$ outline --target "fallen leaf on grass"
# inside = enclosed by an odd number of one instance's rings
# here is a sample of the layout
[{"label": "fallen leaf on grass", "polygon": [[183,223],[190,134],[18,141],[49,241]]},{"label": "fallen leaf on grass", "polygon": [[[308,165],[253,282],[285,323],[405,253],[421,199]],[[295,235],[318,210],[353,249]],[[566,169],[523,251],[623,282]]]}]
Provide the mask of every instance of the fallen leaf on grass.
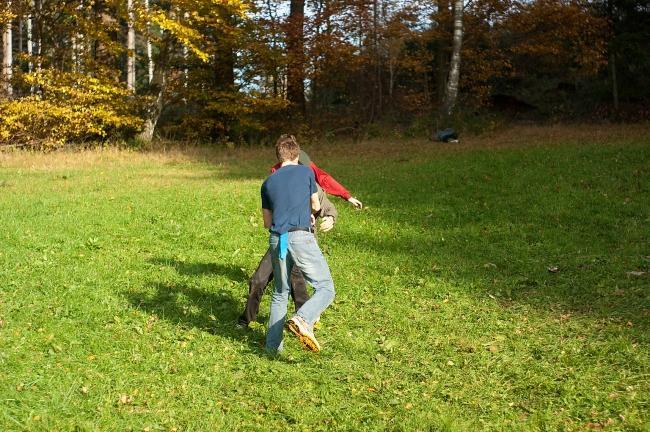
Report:
[{"label": "fallen leaf on grass", "polygon": [[133,397],[124,394],[120,396],[119,401],[120,404],[125,405],[131,404],[133,401]]},{"label": "fallen leaf on grass", "polygon": [[642,276],[646,274],[646,272],[642,271],[630,271],[625,273],[629,276],[633,276],[637,277]]},{"label": "fallen leaf on grass", "polygon": [[615,422],[612,418],[608,418],[605,422],[597,422],[599,423],[592,422],[588,422],[585,426],[590,429],[600,430],[605,428],[605,427],[609,426]]},{"label": "fallen leaf on grass", "polygon": [[497,268],[497,265],[493,263],[490,262],[483,265],[484,268]]},{"label": "fallen leaf on grass", "polygon": [[549,266],[547,270],[552,273],[556,273],[559,272],[559,268],[556,266]]}]

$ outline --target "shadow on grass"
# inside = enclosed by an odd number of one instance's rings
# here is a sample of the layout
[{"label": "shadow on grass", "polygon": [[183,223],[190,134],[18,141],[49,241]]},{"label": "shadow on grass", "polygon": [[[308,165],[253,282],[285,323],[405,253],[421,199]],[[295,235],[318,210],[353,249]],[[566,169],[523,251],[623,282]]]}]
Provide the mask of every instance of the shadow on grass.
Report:
[{"label": "shadow on grass", "polygon": [[[505,309],[517,304],[525,304],[561,314],[571,311],[578,314],[618,323],[634,322],[634,327],[628,330],[643,336],[650,327],[650,320],[644,319],[650,311],[648,301],[648,279],[646,274],[639,277],[627,275],[619,257],[609,256],[604,252],[596,250],[594,255],[575,256],[565,251],[557,252],[552,246],[540,251],[526,252],[521,244],[484,234],[485,239],[478,239],[460,229],[455,240],[450,234],[445,242],[437,242],[429,236],[419,236],[404,234],[397,238],[374,238],[358,233],[347,233],[336,241],[343,249],[356,247],[360,244],[377,255],[392,256],[391,266],[405,270],[402,282],[416,290],[419,278],[444,279],[475,297],[493,298]],[[557,273],[549,271],[549,264],[559,263],[561,269]],[[429,291],[418,295],[431,295],[436,293]]]},{"label": "shadow on grass", "polygon": [[235,282],[246,282],[247,278],[242,269],[234,265],[227,265],[216,263],[190,262],[181,261],[171,258],[158,257],[147,261],[151,263],[160,266],[169,266],[174,268],[179,274],[187,276],[215,275],[221,275]]},{"label": "shadow on grass", "polygon": [[[339,220],[339,229],[345,232],[337,241],[341,250],[363,247],[384,262],[391,258],[390,269],[399,265],[407,281],[415,287],[419,278],[437,277],[431,269],[440,266],[448,282],[472,291],[473,296],[498,298],[503,306],[526,304],[561,314],[570,311],[603,320],[633,324],[632,331],[640,335],[649,328],[650,239],[644,223],[650,216],[647,162],[650,158],[648,149],[636,146],[628,148],[614,147],[556,149],[551,154],[543,149],[531,149],[524,152],[476,152],[418,163],[392,171],[388,183],[382,170],[365,170],[356,192],[370,210],[356,215],[344,209]],[[355,231],[344,231],[347,217],[357,219]],[[555,266],[560,267],[558,272],[548,271]]]},{"label": "shadow on grass", "polygon": [[188,329],[195,329],[234,340],[244,341],[253,352],[264,354],[262,343],[264,335],[256,329],[241,329],[236,326],[241,307],[241,299],[236,299],[228,290],[221,290],[217,292],[211,292],[201,288],[182,283],[153,282],[146,291],[124,293],[125,296],[134,307],[149,314],[155,315],[159,318]]},{"label": "shadow on grass", "polygon": [[[415,281],[427,275],[420,268],[436,265],[453,270],[446,274],[449,282],[471,288],[473,296],[497,296],[505,306],[520,303],[552,311],[570,310],[602,319],[630,320],[640,332],[648,327],[650,254],[647,232],[643,228],[650,215],[646,204],[650,195],[647,165],[650,155],[648,148],[637,145],[553,147],[553,151],[543,148],[463,152],[451,153],[443,158],[430,157],[408,161],[391,157],[368,166],[362,154],[354,165],[344,162],[332,167],[324,160],[325,167],[367,205],[369,212],[352,213],[340,199],[332,201],[342,209],[337,230],[345,230],[345,224],[354,225],[363,232],[347,232],[337,243],[345,250],[363,245],[363,251],[399,260],[402,271]],[[267,171],[263,160],[256,156],[250,160],[235,160],[214,178],[240,179],[263,178]],[[554,266],[560,267],[558,274],[547,271]],[[642,277],[630,276],[631,272],[647,273]]]},{"label": "shadow on grass", "polygon": [[[226,289],[221,289],[215,292],[191,279],[189,282],[152,282],[144,291],[126,292],[125,296],[134,307],[147,313],[155,315],[159,318],[188,329],[195,329],[227,338],[245,342],[253,352],[263,354],[264,333],[257,329],[241,329],[235,325],[243,307],[244,297],[234,297],[232,292]],[[216,263],[186,262],[168,258],[157,257],[148,261],[156,265],[173,267],[179,275],[196,277],[207,275],[224,277],[238,284],[247,282],[247,277],[237,265],[225,265]]]}]

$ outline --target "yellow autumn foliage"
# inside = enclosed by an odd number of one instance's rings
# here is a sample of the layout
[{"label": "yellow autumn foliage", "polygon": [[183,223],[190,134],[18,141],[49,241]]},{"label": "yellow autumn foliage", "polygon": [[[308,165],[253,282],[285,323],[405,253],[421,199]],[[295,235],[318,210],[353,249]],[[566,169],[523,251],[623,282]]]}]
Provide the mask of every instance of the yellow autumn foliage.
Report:
[{"label": "yellow autumn foliage", "polygon": [[108,80],[77,74],[46,70],[38,74],[23,75],[24,82],[38,90],[38,94],[11,100],[0,100],[0,145],[10,145],[40,147],[55,147],[70,142],[81,142],[91,140],[103,140],[109,137],[138,131],[142,126],[142,120],[137,115],[137,102],[123,86]]}]

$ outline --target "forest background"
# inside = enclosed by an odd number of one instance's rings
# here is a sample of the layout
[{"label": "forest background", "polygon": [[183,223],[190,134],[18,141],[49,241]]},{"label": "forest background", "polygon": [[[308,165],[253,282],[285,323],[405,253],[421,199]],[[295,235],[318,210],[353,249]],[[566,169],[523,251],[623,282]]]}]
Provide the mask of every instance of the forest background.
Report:
[{"label": "forest background", "polygon": [[430,137],[444,127],[479,131],[498,128],[512,121],[638,121],[649,119],[650,83],[650,4],[646,1],[618,0],[472,0],[468,1],[338,0],[245,1],[228,0],[5,0],[0,9],[3,66],[0,93],[0,145],[45,148],[98,142],[139,144],[158,138],[235,145],[270,142],[279,132],[292,131],[303,139],[351,137],[357,139],[390,132],[399,136]]}]

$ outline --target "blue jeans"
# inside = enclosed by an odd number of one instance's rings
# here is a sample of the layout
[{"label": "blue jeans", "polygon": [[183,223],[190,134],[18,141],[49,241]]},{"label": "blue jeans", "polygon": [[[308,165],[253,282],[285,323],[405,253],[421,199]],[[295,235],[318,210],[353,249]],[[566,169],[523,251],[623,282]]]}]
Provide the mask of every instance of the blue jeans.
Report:
[{"label": "blue jeans", "polygon": [[269,240],[275,284],[271,300],[269,323],[266,342],[266,351],[281,351],[284,324],[286,317],[288,299],[291,288],[290,276],[294,265],[300,269],[306,281],[314,287],[314,294],[296,313],[308,323],[311,327],[315,321],[334,299],[335,293],[334,285],[328,265],[312,233],[304,231],[288,232],[288,252],[285,260],[280,260],[278,251],[279,235],[271,234]]}]

